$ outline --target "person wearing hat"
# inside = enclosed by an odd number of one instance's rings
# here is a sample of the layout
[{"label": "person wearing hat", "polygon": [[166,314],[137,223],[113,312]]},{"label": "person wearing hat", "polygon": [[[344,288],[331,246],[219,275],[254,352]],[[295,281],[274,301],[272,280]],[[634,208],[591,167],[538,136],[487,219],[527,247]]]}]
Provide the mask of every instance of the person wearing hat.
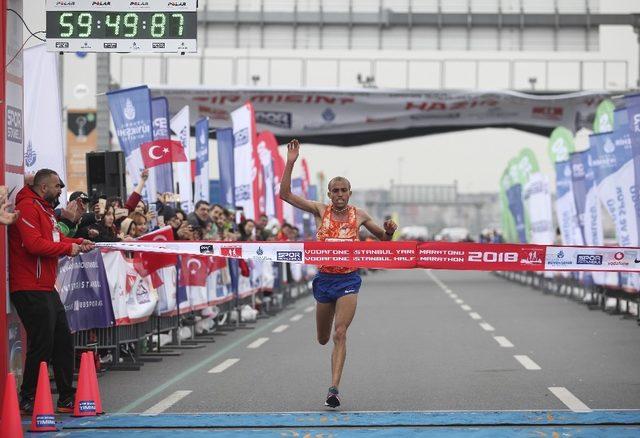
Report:
[{"label": "person wearing hat", "polygon": [[[58,227],[63,234],[68,237],[75,237],[78,229],[95,224],[96,220],[95,214],[86,214],[86,208],[89,202],[89,198],[87,194],[81,191],[75,191],[69,196],[69,201],[66,208],[58,209],[57,214],[59,211]],[[81,236],[85,238],[90,236]]]},{"label": "person wearing hat", "polygon": [[65,309],[55,288],[59,256],[75,256],[82,252],[90,251],[94,246],[93,241],[69,238],[60,233],[52,206],[61,194],[62,184],[57,173],[50,169],[41,169],[34,176],[32,185],[23,187],[16,196],[16,209],[20,211],[20,218],[8,228],[9,254],[9,283],[10,299],[27,333],[27,349],[22,386],[20,392],[20,407],[24,414],[33,412],[35,392],[40,363],[44,361],[52,364],[59,397],[57,407],[59,412],[72,412],[74,407],[73,371],[74,367],[74,343],[66,317]]}]

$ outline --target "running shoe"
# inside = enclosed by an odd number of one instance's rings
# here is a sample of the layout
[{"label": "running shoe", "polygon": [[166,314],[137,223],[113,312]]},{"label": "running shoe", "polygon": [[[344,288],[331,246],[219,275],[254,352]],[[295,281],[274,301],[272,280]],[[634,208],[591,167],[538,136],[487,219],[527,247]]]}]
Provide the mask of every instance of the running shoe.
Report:
[{"label": "running shoe", "polygon": [[329,388],[326,401],[325,402],[325,406],[333,408],[336,408],[340,406],[340,400],[339,393],[337,388],[333,386]]},{"label": "running shoe", "polygon": [[64,399],[59,399],[57,403],[57,412],[60,413],[73,413],[74,411],[74,398],[75,397],[71,396]]},{"label": "running shoe", "polygon": [[22,415],[32,415],[34,407],[34,399],[31,397],[26,397],[22,396],[20,399],[19,404],[20,411]]}]

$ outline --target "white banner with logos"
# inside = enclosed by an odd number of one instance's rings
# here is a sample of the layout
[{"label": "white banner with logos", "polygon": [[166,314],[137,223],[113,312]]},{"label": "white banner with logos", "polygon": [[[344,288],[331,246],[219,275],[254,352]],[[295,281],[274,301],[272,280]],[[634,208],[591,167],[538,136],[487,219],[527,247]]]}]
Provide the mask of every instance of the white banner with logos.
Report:
[{"label": "white banner with logos", "polygon": [[[192,185],[191,164],[189,160],[185,162],[173,162],[173,169],[174,192],[180,195],[181,206],[183,210],[189,212],[193,210],[192,205]],[[190,128],[189,107],[185,106],[178,111],[170,121],[170,128],[178,137],[184,148],[186,157],[190,158],[189,150]]]},{"label": "white banner with logos", "polygon": [[[61,114],[62,108],[58,83],[57,53],[46,52],[46,45],[43,44],[24,50],[24,133],[25,137],[24,162],[24,173],[33,173],[42,168],[48,168],[56,171],[63,181],[67,181]],[[60,197],[61,204],[66,206],[67,190],[65,186]]]},{"label": "white banner with logos", "polygon": [[537,244],[550,244],[554,242],[555,232],[553,225],[553,219],[551,195],[549,187],[549,181],[547,175],[539,172],[532,175],[524,187],[523,197],[529,216],[531,234],[530,239],[530,243]]},{"label": "white banner with logos", "polygon": [[233,121],[234,149],[235,206],[243,209],[245,217],[249,219],[255,219],[254,197],[258,195],[254,192],[254,180],[255,164],[253,158],[253,140],[255,136],[253,118],[253,110],[250,104],[245,104],[231,113]]},{"label": "white banner with logos", "polygon": [[[609,95],[605,92],[583,92],[554,95],[535,95],[511,91],[440,90],[436,91],[356,89],[351,90],[251,88],[230,87],[226,88],[180,88],[157,86],[153,89],[154,96],[167,96],[173,113],[186,105],[190,106],[192,121],[202,116],[210,118],[212,128],[229,127],[231,123],[231,112],[244,103],[251,102],[254,106],[258,130],[271,130],[276,136],[293,137],[322,137],[319,141],[326,144],[353,145],[465,127],[512,126],[539,132],[549,132],[557,126],[563,126],[575,132],[582,127],[588,127],[599,103]],[[366,139],[361,133],[370,133]],[[420,132],[410,132],[411,128]]]}]

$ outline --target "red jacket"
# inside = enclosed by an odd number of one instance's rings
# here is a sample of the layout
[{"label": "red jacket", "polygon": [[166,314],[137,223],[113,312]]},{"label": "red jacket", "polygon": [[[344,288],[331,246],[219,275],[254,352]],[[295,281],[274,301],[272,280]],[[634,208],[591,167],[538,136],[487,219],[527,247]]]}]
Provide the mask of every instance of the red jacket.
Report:
[{"label": "red jacket", "polygon": [[53,291],[57,273],[58,260],[59,256],[70,255],[73,243],[81,243],[83,239],[74,239],[65,237],[57,228],[54,211],[50,203],[37,195],[30,187],[24,186],[16,196],[16,210],[20,210],[20,216],[16,223],[8,227],[9,251],[9,287],[11,292],[24,290],[33,291]]}]

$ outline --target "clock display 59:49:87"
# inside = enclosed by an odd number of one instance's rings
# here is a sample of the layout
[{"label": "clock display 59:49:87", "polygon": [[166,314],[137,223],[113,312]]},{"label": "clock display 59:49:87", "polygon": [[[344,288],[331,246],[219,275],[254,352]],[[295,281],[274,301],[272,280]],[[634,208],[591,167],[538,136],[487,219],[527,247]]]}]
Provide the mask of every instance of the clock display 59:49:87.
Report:
[{"label": "clock display 59:49:87", "polygon": [[61,38],[135,38],[142,39],[165,38],[185,38],[185,14],[177,12],[81,12],[61,12],[58,18],[58,30],[57,35]]}]

